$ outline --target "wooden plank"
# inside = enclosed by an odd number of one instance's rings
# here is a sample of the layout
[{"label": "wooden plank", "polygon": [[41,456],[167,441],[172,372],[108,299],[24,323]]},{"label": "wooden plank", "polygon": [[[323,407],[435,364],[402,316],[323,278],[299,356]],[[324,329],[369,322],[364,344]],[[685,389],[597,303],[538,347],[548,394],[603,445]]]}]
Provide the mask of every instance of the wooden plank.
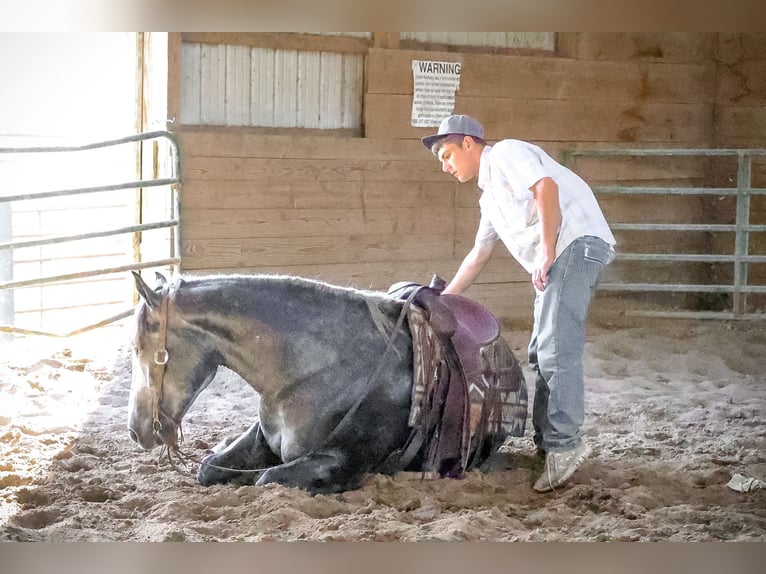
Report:
[{"label": "wooden plank", "polygon": [[182,36],[184,42],[217,45],[231,45],[284,50],[309,51],[321,51],[351,53],[364,53],[372,43],[371,39],[348,36],[330,36],[299,33],[274,32],[183,32]]},{"label": "wooden plank", "polygon": [[502,53],[515,52],[522,52],[535,53],[552,51],[555,43],[555,33],[551,32],[401,32],[401,46],[426,46],[431,50],[438,50],[449,51],[449,48],[463,50],[483,50],[502,49]]},{"label": "wooden plank", "polygon": [[625,184],[645,181],[647,186],[666,181],[668,186],[678,183],[684,183],[688,186],[694,181],[698,181],[706,178],[710,163],[709,159],[702,157],[630,157],[620,156],[611,158],[580,156],[571,159],[566,165],[593,186],[611,184]]},{"label": "wooden plank", "polygon": [[182,97],[182,45],[181,34],[177,32],[167,32],[167,118],[174,123],[174,129],[180,125],[182,114],[181,112],[183,104]]},{"label": "wooden plank", "polygon": [[368,93],[383,94],[413,94],[412,60],[426,60],[461,62],[461,80],[458,95],[468,97],[537,98],[544,99],[629,102],[713,103],[716,67],[711,63],[701,64],[659,64],[637,61],[590,61],[561,58],[382,50],[371,49],[368,58]]},{"label": "wooden plank", "polygon": [[609,223],[669,223],[688,224],[703,223],[708,224],[717,222],[710,219],[715,202],[720,198],[704,198],[697,196],[664,195],[652,196],[628,196],[600,194],[598,200],[603,212]]},{"label": "wooden plank", "polygon": [[397,139],[384,140],[354,137],[329,139],[325,136],[270,135],[263,134],[223,132],[204,130],[184,131],[178,134],[180,146],[184,156],[237,157],[254,157],[284,159],[290,158],[307,159],[434,159],[429,151],[424,148],[420,142]]},{"label": "wooden plank", "polygon": [[481,213],[477,201],[473,206],[464,208],[456,208],[454,216],[455,221],[454,225],[455,233],[461,235],[475,236],[480,218]]},{"label": "wooden plank", "polygon": [[709,32],[579,32],[577,38],[577,54],[579,58],[593,60],[644,60],[649,61],[699,63],[712,60],[715,54],[718,34]]},{"label": "wooden plank", "polygon": [[272,183],[306,181],[327,182],[334,181],[357,182],[370,182],[374,181],[387,182],[450,182],[451,176],[435,169],[433,161],[363,160],[329,160],[295,159],[288,160],[255,158],[206,158],[188,158],[182,168],[182,176],[184,181],[200,179],[217,181],[230,180],[252,180]]},{"label": "wooden plank", "polygon": [[350,182],[342,181],[320,182],[271,182],[238,180],[217,181],[187,180],[182,189],[181,200],[182,210],[196,209],[299,208],[379,208],[445,206],[454,206],[454,183],[441,184],[420,182]]},{"label": "wooden plank", "polygon": [[578,58],[578,33],[574,32],[556,32],[556,46],[555,51],[557,56],[563,58]]},{"label": "wooden plank", "polygon": [[718,133],[716,133],[719,146],[743,147],[745,142],[750,142],[746,145],[761,142],[757,147],[766,147],[766,106],[719,106],[717,120]]},{"label": "wooden plank", "polygon": [[766,51],[762,60],[748,61],[729,66],[721,66],[719,70],[718,95],[718,100],[721,105],[766,105]]},{"label": "wooden plank", "polygon": [[730,65],[734,65],[749,61],[763,61],[766,56],[766,33],[760,32],[719,32],[718,54],[717,55],[722,63]]},{"label": "wooden plank", "polygon": [[400,41],[400,32],[373,32],[373,47],[385,49],[398,49]]},{"label": "wooden plank", "polygon": [[351,56],[345,55],[342,60],[342,85],[341,90],[342,100],[341,105],[343,118],[341,124],[343,128],[350,129],[359,129],[362,124],[362,107],[364,88],[364,66],[365,58],[361,56]]},{"label": "wooden plank", "polygon": [[430,235],[382,236],[365,236],[349,235],[345,237],[284,238],[182,240],[182,255],[185,269],[253,268],[275,265],[316,264],[332,264],[350,261],[408,261],[452,258],[452,245],[444,242],[443,238]]},{"label": "wooden plank", "polygon": [[[486,137],[490,140],[511,136],[526,140],[554,140],[631,142],[636,141],[676,142],[680,146],[691,146],[699,142],[709,142],[712,135],[713,106],[707,104],[635,103],[617,104],[610,102],[574,102],[557,100],[457,97],[455,109],[457,113],[468,113],[482,120],[484,124]],[[427,128],[418,128],[410,126],[411,96],[368,94],[365,99],[365,115],[366,135],[370,138],[420,138],[432,132]]]},{"label": "wooden plank", "polygon": [[419,209],[252,209],[226,210],[207,209],[203,210],[184,210],[182,225],[182,236],[188,239],[201,239],[277,237],[339,237],[351,234],[362,236],[367,235],[433,234],[446,237],[452,234],[454,211],[448,207],[437,208],[428,207]]}]

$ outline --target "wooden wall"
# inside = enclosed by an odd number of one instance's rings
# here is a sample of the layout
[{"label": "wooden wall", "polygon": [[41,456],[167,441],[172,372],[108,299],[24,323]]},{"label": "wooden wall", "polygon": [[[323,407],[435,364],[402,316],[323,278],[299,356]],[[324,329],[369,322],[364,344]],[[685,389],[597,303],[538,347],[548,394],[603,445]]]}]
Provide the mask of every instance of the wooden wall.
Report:
[{"label": "wooden wall", "polygon": [[[766,100],[764,35],[728,35],[713,33],[560,33],[556,55],[447,51],[413,50],[401,45],[393,33],[377,33],[365,56],[364,138],[296,132],[273,133],[179,125],[184,183],[181,196],[183,267],[184,272],[265,272],[294,273],[367,288],[384,289],[400,279],[427,282],[433,272],[449,278],[472,243],[478,216],[478,191],[473,184],[460,185],[441,171],[438,164],[418,140],[433,130],[409,126],[413,87],[411,60],[420,59],[462,62],[461,81],[454,110],[481,118],[489,140],[510,137],[534,141],[559,159],[568,150],[622,147],[657,147],[766,146]],[[711,180],[710,161],[578,160],[574,168],[593,184],[629,182],[696,183]],[[524,272],[499,245],[494,258],[469,294],[509,321],[527,325],[531,320],[532,287]],[[720,216],[707,202],[654,196],[651,201],[617,197],[599,197],[610,222],[664,220],[679,215],[690,223]],[[710,238],[624,233],[617,237],[623,246],[646,250],[713,249]],[[178,65],[170,70],[170,108],[179,108]],[[683,272],[690,280],[709,271],[691,266]],[[630,271],[613,266],[618,277],[630,280]],[[679,266],[652,271],[672,277]],[[753,213],[763,218],[763,206],[759,202]],[[168,43],[179,52],[179,37]]]}]

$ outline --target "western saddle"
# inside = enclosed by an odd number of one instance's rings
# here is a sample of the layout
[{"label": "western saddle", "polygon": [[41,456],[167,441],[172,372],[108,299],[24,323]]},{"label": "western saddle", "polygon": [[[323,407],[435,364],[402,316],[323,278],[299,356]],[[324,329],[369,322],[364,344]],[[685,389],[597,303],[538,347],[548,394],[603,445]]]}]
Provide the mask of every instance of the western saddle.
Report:
[{"label": "western saddle", "polygon": [[466,471],[479,466],[509,436],[523,436],[527,413],[527,393],[525,380],[519,364],[500,332],[500,324],[493,314],[475,301],[458,295],[440,294],[445,286],[444,280],[435,275],[428,286],[410,282],[399,282],[389,287],[388,294],[398,299],[412,301],[406,313],[412,340],[414,361],[412,399],[409,423],[413,430],[407,442],[389,462],[402,470],[420,453],[420,467],[424,472],[437,471],[440,476],[459,477]]}]

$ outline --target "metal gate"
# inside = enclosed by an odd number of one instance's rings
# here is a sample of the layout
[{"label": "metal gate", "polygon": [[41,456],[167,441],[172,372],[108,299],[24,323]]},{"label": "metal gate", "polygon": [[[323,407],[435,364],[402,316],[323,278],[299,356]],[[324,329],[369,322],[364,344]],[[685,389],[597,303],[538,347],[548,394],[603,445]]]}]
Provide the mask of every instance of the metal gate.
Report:
[{"label": "metal gate", "polygon": [[[0,223],[0,228],[7,232],[10,228],[10,209],[2,210],[12,203],[56,197],[73,196],[99,192],[141,189],[145,190],[169,186],[171,193],[170,219],[149,223],[121,226],[117,228],[101,229],[70,235],[62,235],[27,241],[14,241],[10,238],[0,236],[0,240],[11,239],[0,243],[0,256],[10,253],[17,249],[70,242],[88,239],[130,234],[136,237],[147,230],[170,228],[170,239],[167,246],[167,256],[146,261],[133,260],[126,264],[104,268],[77,270],[71,272],[16,281],[12,280],[0,281],[0,306],[4,293],[13,289],[58,283],[84,278],[163,266],[175,268],[180,265],[179,211],[180,157],[177,142],[171,133],[164,131],[154,131],[132,135],[124,138],[77,146],[37,147],[22,147],[0,148],[0,154],[47,154],[74,153],[138,142],[165,139],[168,143],[170,176],[82,188],[55,190],[24,194],[0,196],[0,215],[6,215]],[[84,326],[66,333],[52,333],[18,328],[11,325],[0,324],[0,333],[31,334],[66,337],[107,325],[130,315],[134,310],[131,308],[91,325]],[[0,272],[7,271],[7,258],[0,268]]]},{"label": "metal gate", "polygon": [[766,263],[766,254],[750,254],[750,233],[766,232],[766,225],[751,223],[751,196],[766,195],[766,189],[752,187],[752,161],[754,156],[766,156],[766,149],[614,149],[610,150],[585,150],[571,151],[566,154],[565,163],[571,165],[577,157],[689,157],[696,156],[705,158],[722,157],[737,157],[736,187],[659,187],[637,186],[593,186],[595,194],[656,195],[661,194],[724,196],[736,196],[736,219],[734,224],[704,223],[692,224],[670,223],[610,223],[612,230],[685,232],[694,231],[734,233],[734,248],[732,253],[707,253],[699,254],[677,253],[642,253],[620,252],[618,245],[617,259],[624,261],[637,261],[731,263],[733,267],[733,282],[729,284],[697,284],[642,282],[604,282],[599,285],[599,289],[605,291],[637,293],[641,292],[720,293],[731,294],[731,311],[639,311],[632,314],[647,316],[725,319],[766,319],[766,313],[749,311],[746,304],[748,294],[766,294],[766,284],[750,284],[748,269],[750,263]]}]

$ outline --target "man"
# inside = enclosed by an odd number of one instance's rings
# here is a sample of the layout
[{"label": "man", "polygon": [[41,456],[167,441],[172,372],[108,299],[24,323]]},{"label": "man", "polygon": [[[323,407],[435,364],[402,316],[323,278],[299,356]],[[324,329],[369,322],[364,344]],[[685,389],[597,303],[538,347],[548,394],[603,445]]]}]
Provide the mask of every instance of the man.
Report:
[{"label": "man", "polygon": [[476,119],[463,115],[452,115],[443,120],[436,134],[422,138],[422,143],[440,160],[443,170],[464,183],[477,178],[482,194],[480,198],[481,217],[474,245],[443,292],[460,294],[472,284],[490,258],[497,238],[503,242],[517,261],[530,273],[535,292],[533,329],[528,351],[530,365],[536,372],[536,389],[533,406],[534,440],[540,455],[545,454],[545,468],[533,488],[539,492],[548,492],[564,484],[591,452],[582,435],[584,404],[583,356],[586,318],[593,291],[601,271],[614,257],[615,240],[591,189],[580,177],[548,156],[541,148],[523,141],[507,139],[490,146],[483,140],[484,128]]}]

